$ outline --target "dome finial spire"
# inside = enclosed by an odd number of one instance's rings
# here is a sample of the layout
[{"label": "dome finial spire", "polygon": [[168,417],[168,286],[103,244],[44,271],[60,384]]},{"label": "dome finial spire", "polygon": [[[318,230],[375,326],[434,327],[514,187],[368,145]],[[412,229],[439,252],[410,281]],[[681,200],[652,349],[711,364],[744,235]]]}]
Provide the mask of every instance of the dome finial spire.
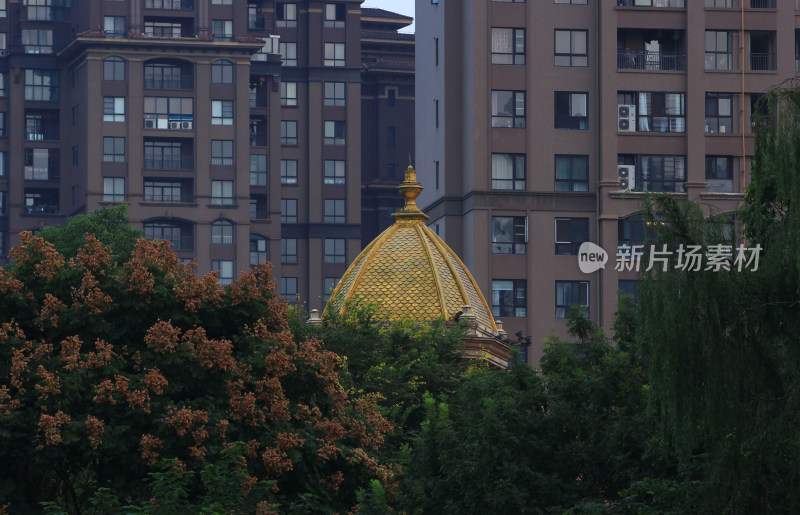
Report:
[{"label": "dome finial spire", "polygon": [[430,218],[422,212],[416,204],[416,200],[424,188],[416,179],[416,172],[410,164],[405,172],[405,180],[399,185],[398,189],[400,193],[405,199],[405,205],[402,210],[392,214],[396,221],[405,220],[416,220],[423,221]]}]

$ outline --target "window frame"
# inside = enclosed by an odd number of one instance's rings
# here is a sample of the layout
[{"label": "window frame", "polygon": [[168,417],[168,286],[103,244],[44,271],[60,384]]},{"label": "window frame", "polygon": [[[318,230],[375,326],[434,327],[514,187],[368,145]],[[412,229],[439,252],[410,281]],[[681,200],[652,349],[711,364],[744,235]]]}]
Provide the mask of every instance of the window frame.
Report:
[{"label": "window frame", "polygon": [[[519,90],[491,90],[491,99],[490,103],[492,128],[526,128],[526,92]],[[503,108],[504,109],[509,103],[513,103],[513,112],[501,112],[500,107],[500,103],[503,99],[500,95],[509,97]]]},{"label": "window frame", "polygon": [[281,81],[280,85],[281,101],[281,107],[296,107],[298,104],[298,98],[297,91],[298,83],[294,81]]},{"label": "window frame", "polygon": [[234,278],[235,270],[234,261],[230,260],[212,260],[212,272],[218,272],[218,279],[217,283],[224,286],[232,283]]},{"label": "window frame", "polygon": [[[114,162],[121,163],[126,162],[126,137],[104,136],[103,139],[103,162]],[[107,152],[107,150],[111,150],[111,152]],[[121,153],[120,150],[120,145],[121,147]]]},{"label": "window frame", "polygon": [[213,166],[234,166],[234,140],[220,140],[212,139],[211,144],[211,159],[210,164]]},{"label": "window frame", "polygon": [[[705,133],[733,134],[733,93],[705,92]],[[728,116],[720,114],[722,110],[721,108],[725,100],[728,104]],[[727,128],[724,130],[719,130],[723,127]],[[709,112],[712,106],[711,112]],[[727,122],[722,121],[727,120]]]},{"label": "window frame", "polygon": [[281,238],[281,263],[298,263],[298,242],[297,238]]},{"label": "window frame", "polygon": [[281,184],[286,185],[298,185],[298,160],[294,159],[281,159]]},{"label": "window frame", "polygon": [[280,120],[281,134],[281,145],[297,145],[298,143],[297,129],[298,129],[298,120]]},{"label": "window frame", "polygon": [[126,60],[118,56],[108,56],[103,61],[103,81],[126,81]]},{"label": "window frame", "polygon": [[528,216],[491,216],[492,254],[525,255],[527,251],[527,245],[529,237],[529,229]]},{"label": "window frame", "polygon": [[343,120],[324,120],[324,145],[341,146],[346,145],[346,122]]},{"label": "window frame", "polygon": [[346,238],[324,238],[323,253],[325,263],[346,263]]},{"label": "window frame", "polygon": [[211,180],[211,205],[234,205],[235,202],[234,181],[230,180]]},{"label": "window frame", "polygon": [[229,126],[234,124],[234,100],[211,100],[211,125],[220,125]]},{"label": "window frame", "polygon": [[[561,130],[589,130],[589,93],[576,91],[554,91],[554,129]],[[583,106],[585,109],[585,115],[573,114],[576,110],[574,105],[576,96],[583,96]],[[568,114],[559,113],[559,106],[563,106],[565,102],[563,98],[567,96],[566,103]]]},{"label": "window frame", "polygon": [[234,71],[235,67],[234,63],[226,59],[221,59],[214,61],[211,65],[211,84],[234,84]]},{"label": "window frame", "polygon": [[281,223],[290,224],[294,224],[298,223],[298,199],[294,198],[281,198]]},{"label": "window frame", "polygon": [[[523,279],[492,279],[492,315],[496,318],[527,318],[527,280]],[[510,299],[506,296],[501,295],[504,292],[510,292]],[[509,288],[500,286],[509,286],[507,283],[511,283]],[[502,302],[509,300],[512,302]]]},{"label": "window frame", "polygon": [[[526,65],[526,29],[515,27],[491,27],[491,63],[498,65]],[[510,39],[503,41],[500,34],[510,34]],[[507,52],[502,50],[508,49]]]},{"label": "window frame", "polygon": [[[581,244],[590,240],[589,234],[590,234],[589,218],[583,217],[556,217],[554,221],[554,231],[555,255],[578,255],[578,251]],[[563,234],[563,230],[567,230],[567,234]],[[583,239],[579,238],[583,235]]]},{"label": "window frame", "polygon": [[[589,281],[580,281],[558,280],[555,283],[555,319],[565,319],[569,308],[573,306],[579,306],[583,308],[585,317],[589,319],[590,313],[590,298]],[[564,289],[568,284],[571,289],[578,286],[578,303],[573,302],[575,293],[570,291],[571,298],[569,303],[566,303],[566,295]],[[559,286],[561,286],[561,297],[563,302],[559,304]],[[586,300],[586,304],[582,304],[583,296]]]},{"label": "window frame", "polygon": [[[733,70],[733,31],[725,30],[705,30],[705,37],[704,41],[705,51],[704,70]],[[720,50],[720,38],[723,33],[725,40],[725,50]],[[713,34],[713,41],[712,48],[709,48],[709,43],[712,43],[709,39],[709,34]],[[726,59],[720,59],[723,55]]]},{"label": "window frame", "polygon": [[[492,153],[491,158],[491,189],[505,191],[524,191],[526,188],[526,154],[522,153]],[[511,177],[499,177],[500,170],[495,166],[500,164],[499,161],[507,156],[511,161]],[[507,184],[510,187],[500,187]]]},{"label": "window frame", "polygon": [[228,220],[220,219],[212,222],[211,225],[211,245],[234,245],[234,223]]},{"label": "window frame", "polygon": [[125,122],[125,103],[126,97],[119,97],[103,96],[103,122]]},{"label": "window frame", "polygon": [[344,42],[325,42],[323,48],[323,67],[344,67],[346,64],[346,47]]},{"label": "window frame", "polygon": [[[554,157],[554,191],[569,192],[589,192],[589,155],[567,154],[556,154]],[[574,179],[575,161],[582,160],[585,164],[585,179]],[[569,160],[569,179],[559,178],[559,163],[565,160]],[[574,187],[580,185],[585,183],[585,189],[578,189]],[[568,189],[559,188],[559,184],[568,186]]]},{"label": "window frame", "polygon": [[[331,107],[344,107],[346,104],[346,82],[326,81],[324,84],[324,105]],[[342,96],[338,96],[340,92]]]},{"label": "window frame", "polygon": [[336,199],[326,198],[324,200],[323,223],[330,224],[342,224],[346,223],[346,199]]},{"label": "window frame", "polygon": [[[588,67],[588,46],[589,42],[587,29],[554,29],[554,66],[559,67]],[[560,39],[559,37],[560,33],[566,33],[568,36],[568,49],[561,48],[559,44]],[[580,48],[574,48],[581,45],[578,36],[582,36],[583,52],[579,52]]]},{"label": "window frame", "polygon": [[103,177],[103,202],[125,202],[125,177]]},{"label": "window frame", "polygon": [[[250,154],[250,186],[267,186],[268,160],[267,156],[263,154]],[[262,170],[261,163],[263,163],[263,168]]]},{"label": "window frame", "polygon": [[324,160],[324,165],[323,184],[346,184],[346,160]]}]

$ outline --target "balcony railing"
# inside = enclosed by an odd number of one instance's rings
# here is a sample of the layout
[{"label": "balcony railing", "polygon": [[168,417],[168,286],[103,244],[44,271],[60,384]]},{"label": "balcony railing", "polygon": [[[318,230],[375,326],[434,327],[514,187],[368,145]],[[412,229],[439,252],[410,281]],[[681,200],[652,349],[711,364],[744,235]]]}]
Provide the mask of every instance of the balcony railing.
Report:
[{"label": "balcony railing", "polygon": [[59,214],[59,206],[50,204],[37,204],[30,206],[25,206],[25,214]]},{"label": "balcony railing", "polygon": [[666,70],[668,71],[685,70],[685,53],[669,52],[637,51],[618,51],[618,69],[653,70]]},{"label": "balcony railing", "polygon": [[750,69],[755,71],[770,70],[776,70],[776,53],[751,53],[750,58]]},{"label": "balcony railing", "polygon": [[183,76],[178,79],[144,79],[144,89],[161,89],[170,90],[193,89],[194,85],[193,76]]},{"label": "balcony railing", "polygon": [[177,195],[168,193],[159,195],[157,194],[145,195],[142,199],[146,202],[173,203],[194,203],[194,195],[184,194]]},{"label": "balcony railing", "polygon": [[249,139],[250,137],[250,146],[267,146],[268,142],[267,137],[266,130],[261,131],[250,132]]},{"label": "balcony railing", "polygon": [[685,8],[685,0],[617,0],[617,6],[626,7],[645,7],[668,8]]},{"label": "balcony railing", "polygon": [[248,14],[248,29],[264,29],[265,27],[264,17],[261,15]]},{"label": "balcony railing", "polygon": [[24,166],[24,176],[25,180],[36,181],[55,181],[60,179],[59,171],[57,167],[53,167],[42,169],[31,166]]},{"label": "balcony railing", "polygon": [[194,4],[194,0],[145,0],[145,8],[152,9],[162,9],[185,10],[193,10]]},{"label": "balcony railing", "polygon": [[776,9],[776,0],[750,0],[749,5],[750,9]]},{"label": "balcony railing", "polygon": [[193,156],[182,156],[180,157],[169,157],[144,159],[144,169],[171,170],[193,170]]}]

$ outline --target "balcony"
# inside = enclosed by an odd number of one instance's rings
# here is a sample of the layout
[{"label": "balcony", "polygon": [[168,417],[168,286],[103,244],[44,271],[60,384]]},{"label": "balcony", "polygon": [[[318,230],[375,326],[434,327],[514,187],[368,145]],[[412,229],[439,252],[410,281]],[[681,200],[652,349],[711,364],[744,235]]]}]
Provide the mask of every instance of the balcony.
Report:
[{"label": "balcony", "polygon": [[265,120],[250,119],[250,126],[249,136],[250,146],[268,146],[267,131],[267,124]]},{"label": "balcony", "polygon": [[686,70],[686,57],[685,53],[673,52],[634,51],[629,50],[618,52],[618,69],[648,70],[676,71],[682,71]]},{"label": "balcony", "polygon": [[776,53],[760,53],[752,52],[750,56],[750,71],[761,71],[776,70]]},{"label": "balcony", "polygon": [[37,141],[58,140],[60,136],[59,133],[59,119],[56,113],[50,114],[26,112],[25,119],[25,139],[29,141]]},{"label": "balcony", "polygon": [[182,10],[194,10],[194,0],[145,0],[145,9],[159,9]]},{"label": "balcony", "polygon": [[749,8],[754,9],[776,9],[776,0],[749,0]]},{"label": "balcony", "polygon": [[685,31],[681,30],[622,29],[618,29],[617,34],[618,61],[617,65],[618,69],[640,70],[647,71],[686,71]]},{"label": "balcony", "polygon": [[248,29],[265,29],[265,23],[264,16],[255,14],[248,14]]},{"label": "balcony", "polygon": [[144,158],[144,168],[154,170],[187,170],[189,171],[193,169],[193,156],[181,156],[179,157],[171,157],[149,158]]},{"label": "balcony", "polygon": [[39,189],[25,188],[25,214],[57,214],[60,212],[59,205],[59,189]]}]

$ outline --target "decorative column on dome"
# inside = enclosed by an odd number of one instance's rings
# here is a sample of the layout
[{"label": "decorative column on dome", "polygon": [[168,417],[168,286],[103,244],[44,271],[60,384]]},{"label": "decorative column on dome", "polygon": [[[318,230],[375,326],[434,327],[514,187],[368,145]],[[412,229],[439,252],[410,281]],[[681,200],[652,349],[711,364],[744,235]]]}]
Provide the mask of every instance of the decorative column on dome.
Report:
[{"label": "decorative column on dome", "polygon": [[398,187],[399,192],[405,199],[405,205],[403,209],[392,214],[396,221],[419,221],[423,222],[430,218],[420,210],[416,204],[416,200],[423,190],[423,185],[416,180],[416,172],[410,164],[405,173],[405,179]]}]

